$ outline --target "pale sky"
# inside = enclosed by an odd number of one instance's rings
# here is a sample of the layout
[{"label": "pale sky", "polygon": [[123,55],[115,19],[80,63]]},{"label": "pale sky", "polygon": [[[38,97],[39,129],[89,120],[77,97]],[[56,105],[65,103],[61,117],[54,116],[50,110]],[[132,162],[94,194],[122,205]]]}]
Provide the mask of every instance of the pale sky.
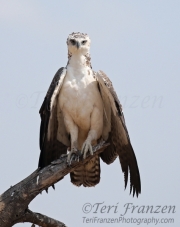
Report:
[{"label": "pale sky", "polygon": [[[88,33],[92,41],[91,50],[92,66],[95,71],[102,70],[109,76],[112,81],[123,107],[127,126],[138,162],[142,184],[142,192],[138,199],[129,194],[129,185],[124,192],[124,179],[118,159],[109,166],[101,162],[101,181],[95,188],[78,188],[72,185],[68,175],[56,185],[56,190],[50,189],[48,195],[44,192],[33,200],[29,207],[33,211],[41,213],[64,222],[68,227],[97,226],[137,226],[137,218],[149,219],[153,218],[166,221],[174,217],[174,223],[166,224],[157,223],[157,226],[171,226],[178,227],[180,223],[179,214],[180,202],[179,198],[180,184],[179,170],[180,152],[180,104],[179,100],[180,90],[180,69],[179,65],[180,55],[180,2],[176,0],[169,1],[165,0],[125,0],[97,0],[85,1],[79,0],[53,1],[41,0],[37,1],[9,0],[0,0],[0,112],[0,141],[1,145],[0,162],[1,181],[0,188],[0,194],[29,175],[37,168],[39,155],[39,133],[40,117],[38,113],[46,92],[54,75],[59,68],[67,64],[67,55],[66,38],[72,32],[78,32]],[[83,223],[84,218],[119,218],[125,211],[124,205],[131,202],[134,206],[162,206],[175,206],[175,213],[145,213],[129,210],[123,217],[127,219],[132,217],[136,223],[125,224],[121,222],[117,224]],[[102,203],[106,206],[118,206],[118,213],[110,212],[101,213],[99,209],[96,214],[91,211],[87,214],[83,212],[83,206],[87,203],[93,204]],[[29,227],[30,223],[16,224],[16,227]],[[142,227],[148,224],[142,223]],[[153,226],[154,222],[148,225]]]}]

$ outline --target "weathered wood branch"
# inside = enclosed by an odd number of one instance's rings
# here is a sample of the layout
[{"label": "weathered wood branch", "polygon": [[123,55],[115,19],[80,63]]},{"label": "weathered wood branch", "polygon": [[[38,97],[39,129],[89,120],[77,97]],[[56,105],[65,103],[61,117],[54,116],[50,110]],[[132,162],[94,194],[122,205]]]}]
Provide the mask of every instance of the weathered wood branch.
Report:
[{"label": "weathered wood branch", "polygon": [[31,211],[28,208],[26,212],[25,212],[24,216],[19,219],[19,223],[22,222],[29,222],[35,224],[39,225],[37,226],[48,227],[65,227],[67,226],[63,223],[57,220],[51,218],[39,213],[35,213]]},{"label": "weathered wood branch", "polygon": [[[101,143],[93,148],[93,152],[94,152],[93,156],[90,155],[84,159],[80,158],[79,162],[73,160],[70,166],[67,162],[67,157],[66,155],[57,160],[53,162],[48,166],[42,169],[37,169],[29,176],[3,193],[0,197],[0,227],[10,227],[17,223],[24,222],[28,221],[32,223],[37,224],[43,227],[54,227],[56,222],[57,227],[61,226],[65,226],[64,224],[55,220],[44,215],[39,214],[31,212],[28,208],[28,206],[33,199],[40,193],[44,190],[46,190],[51,186],[63,179],[63,177],[77,168],[87,162],[91,159],[96,155],[100,154],[108,145],[108,144]],[[44,223],[38,222],[38,218],[44,220]],[[34,216],[34,220],[32,219]],[[49,223],[48,221],[52,221]]]}]

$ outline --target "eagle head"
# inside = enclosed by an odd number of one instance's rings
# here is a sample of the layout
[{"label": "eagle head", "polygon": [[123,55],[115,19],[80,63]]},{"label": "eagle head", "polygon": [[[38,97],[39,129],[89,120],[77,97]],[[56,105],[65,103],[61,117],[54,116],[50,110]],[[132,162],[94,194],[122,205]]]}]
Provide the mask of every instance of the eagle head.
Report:
[{"label": "eagle head", "polygon": [[69,56],[72,56],[74,54],[78,54],[87,55],[89,53],[90,45],[90,41],[91,43],[89,36],[86,34],[78,32],[74,32],[70,34],[67,39],[67,43]]}]

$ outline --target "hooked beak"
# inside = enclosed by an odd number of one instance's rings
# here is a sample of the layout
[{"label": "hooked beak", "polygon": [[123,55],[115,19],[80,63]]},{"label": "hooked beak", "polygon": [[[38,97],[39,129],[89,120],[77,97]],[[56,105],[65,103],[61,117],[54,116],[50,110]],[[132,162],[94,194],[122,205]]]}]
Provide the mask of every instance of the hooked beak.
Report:
[{"label": "hooked beak", "polygon": [[76,46],[78,50],[80,46],[79,42],[76,42]]}]

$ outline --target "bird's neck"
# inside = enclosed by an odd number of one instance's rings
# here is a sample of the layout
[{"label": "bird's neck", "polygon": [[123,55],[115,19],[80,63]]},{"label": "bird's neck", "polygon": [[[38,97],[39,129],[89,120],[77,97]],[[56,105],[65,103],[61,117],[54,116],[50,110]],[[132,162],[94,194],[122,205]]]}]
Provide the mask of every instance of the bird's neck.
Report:
[{"label": "bird's neck", "polygon": [[86,62],[87,60],[85,56],[81,54],[73,54],[70,58],[68,64],[69,66],[79,68],[79,67],[83,68],[81,67],[85,67],[87,66]]}]

